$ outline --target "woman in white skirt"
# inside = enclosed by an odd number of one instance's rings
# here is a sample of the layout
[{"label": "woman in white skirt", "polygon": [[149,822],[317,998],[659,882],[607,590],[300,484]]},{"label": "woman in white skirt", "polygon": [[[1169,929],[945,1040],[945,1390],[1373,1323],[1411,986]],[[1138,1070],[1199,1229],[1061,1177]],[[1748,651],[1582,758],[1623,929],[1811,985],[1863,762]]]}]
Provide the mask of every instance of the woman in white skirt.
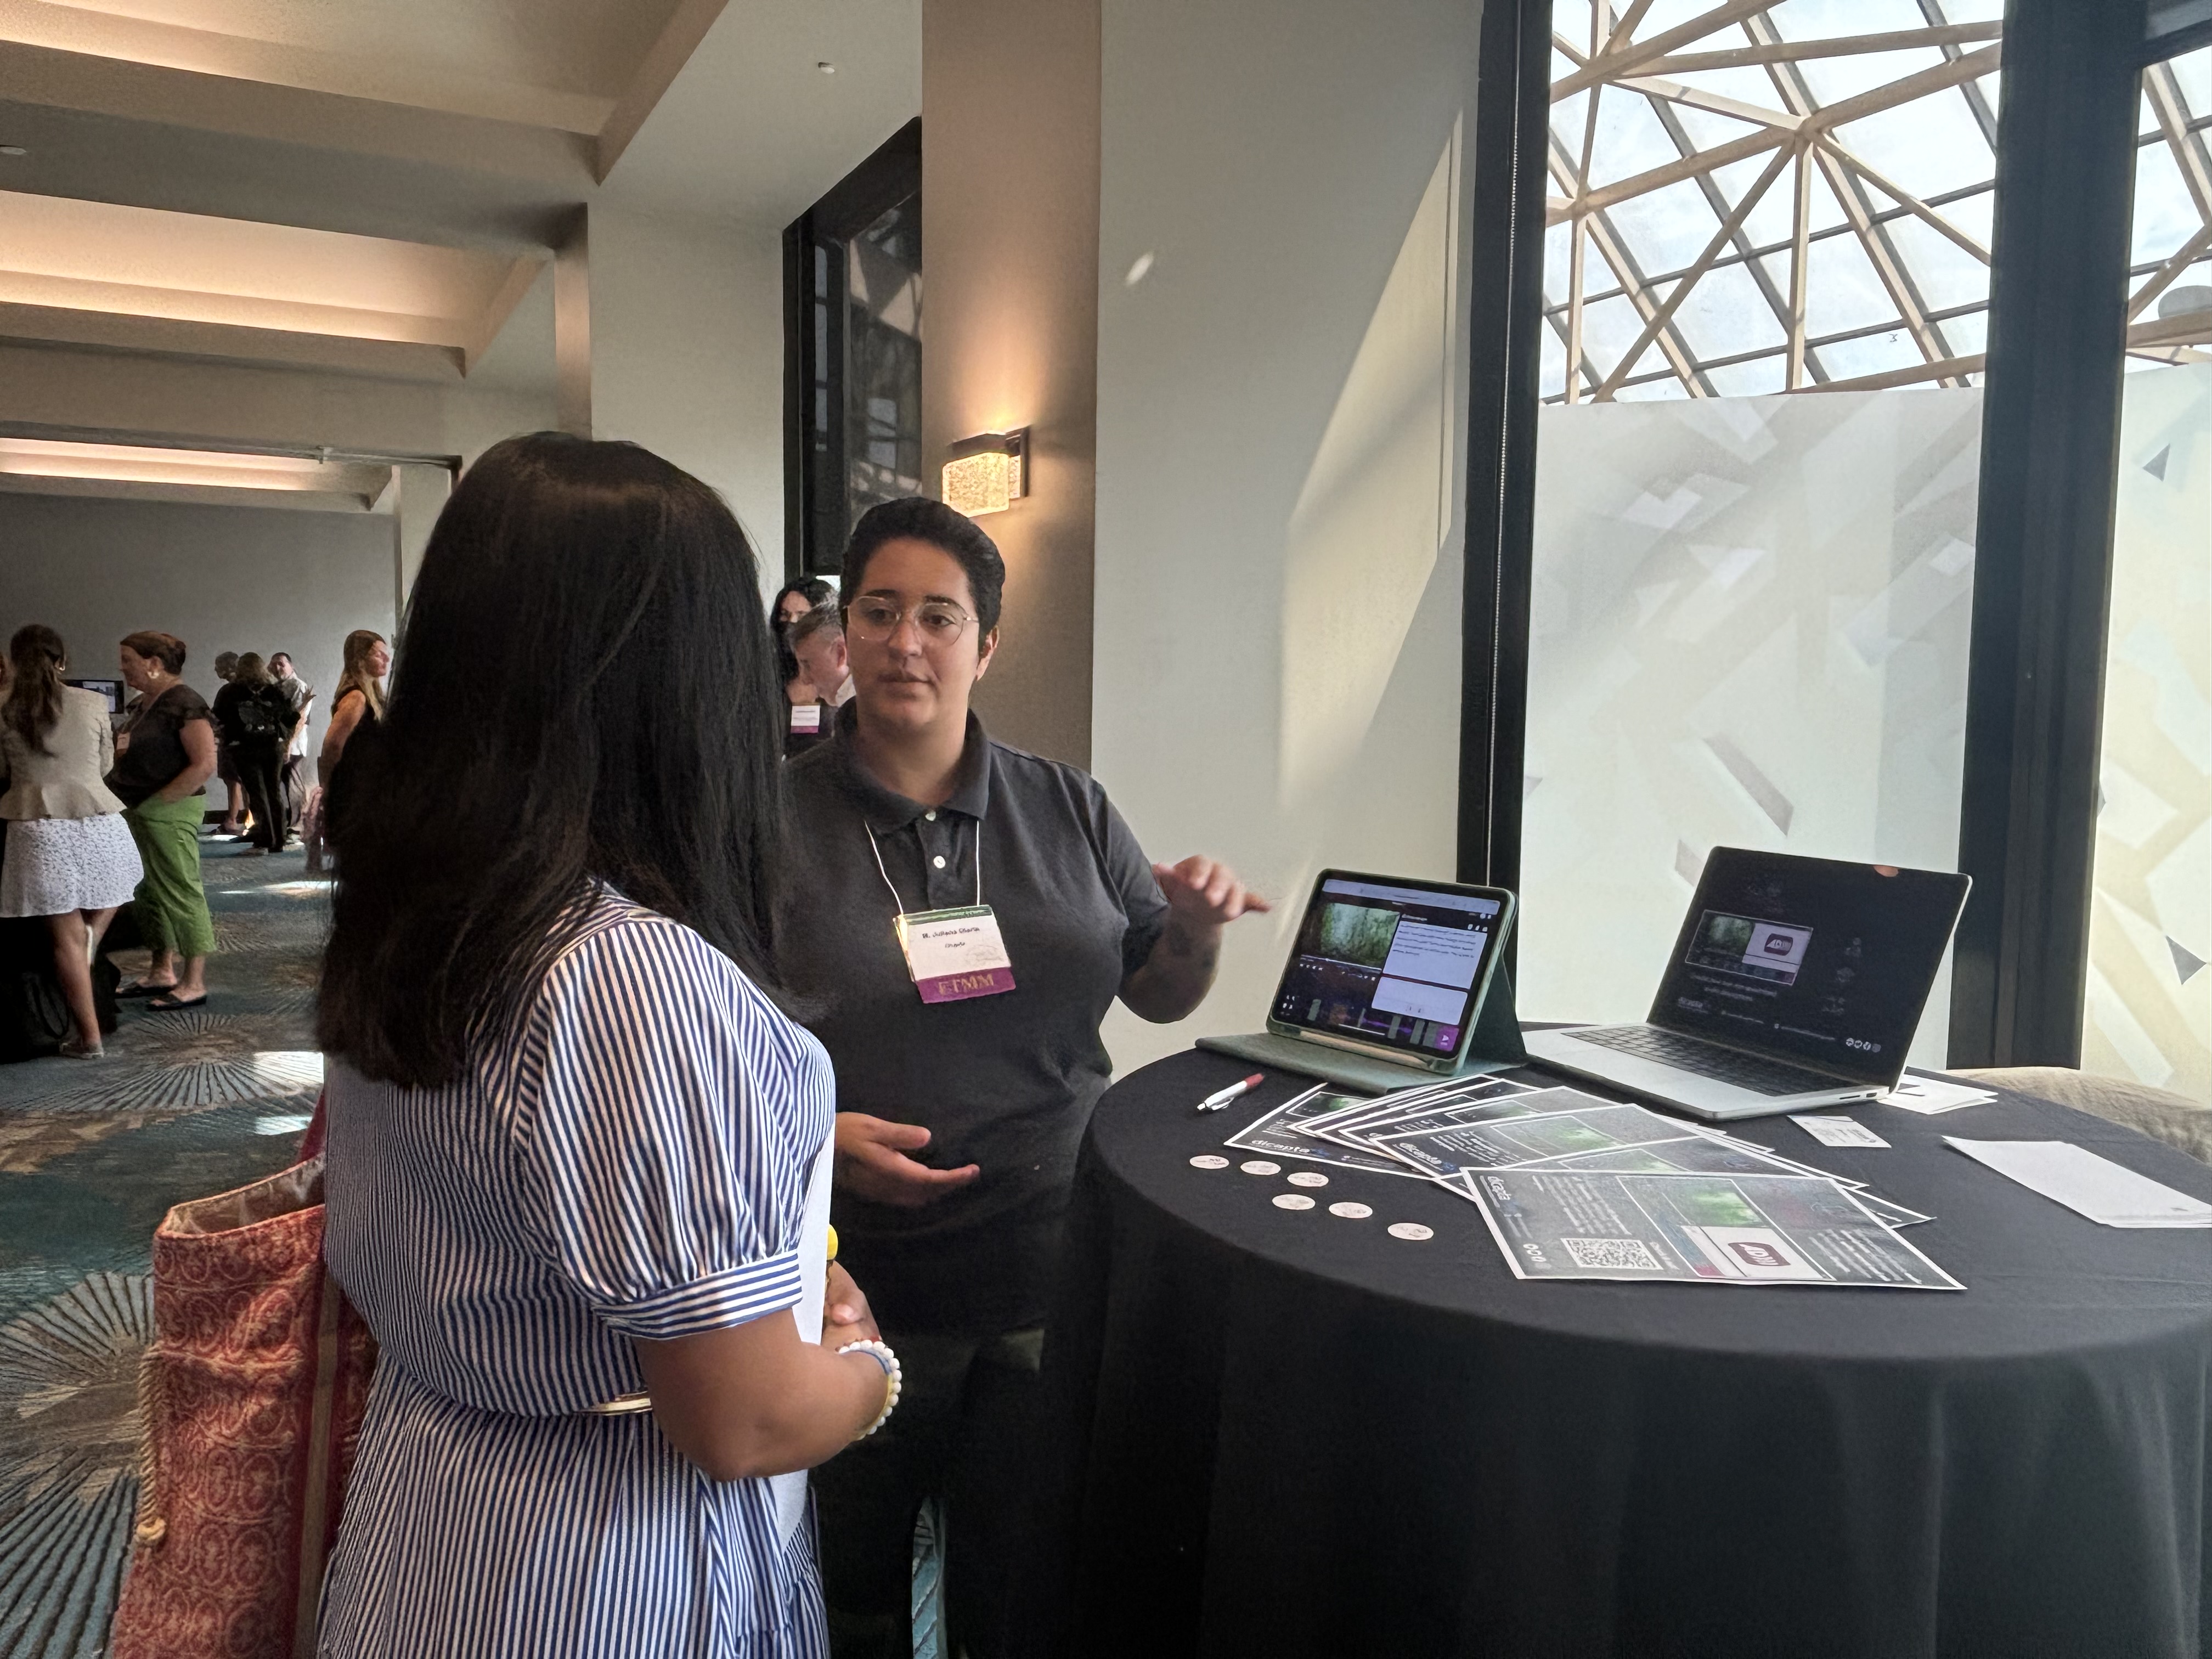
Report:
[{"label": "woman in white skirt", "polygon": [[0,917],[46,916],[52,934],[57,971],[76,1028],[76,1037],[60,1047],[65,1056],[94,1059],[103,1050],[90,978],[90,960],[118,907],[130,901],[143,872],[137,847],[123,817],[124,803],[101,781],[114,763],[113,738],[105,697],[64,684],[65,652],[63,639],[50,628],[33,623],[18,630],[9,642],[9,680],[0,708],[0,818],[6,822],[4,858],[0,860]]}]

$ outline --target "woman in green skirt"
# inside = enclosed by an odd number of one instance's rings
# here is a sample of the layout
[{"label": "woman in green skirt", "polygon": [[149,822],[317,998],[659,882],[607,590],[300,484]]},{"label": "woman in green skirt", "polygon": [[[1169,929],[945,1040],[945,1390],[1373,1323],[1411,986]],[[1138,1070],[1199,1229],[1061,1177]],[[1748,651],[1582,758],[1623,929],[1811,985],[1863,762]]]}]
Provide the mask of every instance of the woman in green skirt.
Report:
[{"label": "woman in green skirt", "polygon": [[146,976],[117,994],[146,997],[149,1011],[171,1012],[202,1006],[207,999],[204,968],[215,940],[200,875],[199,831],[205,809],[204,786],[216,769],[216,735],[208,704],[179,678],[185,659],[185,644],[173,635],[147,630],[125,637],[118,651],[122,676],[138,696],[116,742],[117,764],[106,783],[125,804],[125,817],[138,848],[144,873],[133,897],[133,915],[153,957]]}]

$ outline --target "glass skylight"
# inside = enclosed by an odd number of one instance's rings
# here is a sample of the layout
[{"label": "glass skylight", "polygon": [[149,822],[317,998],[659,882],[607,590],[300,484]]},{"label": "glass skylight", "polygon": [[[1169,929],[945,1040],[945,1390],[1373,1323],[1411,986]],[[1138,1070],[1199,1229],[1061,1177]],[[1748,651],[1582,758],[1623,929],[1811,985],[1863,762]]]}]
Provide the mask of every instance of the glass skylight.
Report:
[{"label": "glass skylight", "polygon": [[[1541,385],[1547,402],[1722,396],[1843,386],[1977,384],[1984,366],[2002,0],[1784,0],[1757,9],[1702,0],[1556,0]],[[2130,285],[2131,365],[2203,360],[2212,327],[2212,48],[2157,66],[2145,77]]]}]

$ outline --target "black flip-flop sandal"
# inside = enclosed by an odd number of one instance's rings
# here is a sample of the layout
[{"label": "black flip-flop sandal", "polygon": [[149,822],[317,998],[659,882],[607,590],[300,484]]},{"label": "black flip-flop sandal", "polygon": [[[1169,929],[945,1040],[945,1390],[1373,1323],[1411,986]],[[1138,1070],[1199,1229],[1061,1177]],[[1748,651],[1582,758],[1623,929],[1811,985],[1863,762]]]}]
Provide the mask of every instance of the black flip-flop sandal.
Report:
[{"label": "black flip-flop sandal", "polygon": [[134,981],[128,984],[119,987],[114,994],[118,1000],[139,998],[151,998],[164,995],[174,990],[174,984],[154,986],[146,984],[141,981]]},{"label": "black flip-flop sandal", "polygon": [[148,1012],[181,1012],[201,1006],[207,1001],[207,995],[204,994],[198,998],[182,1000],[173,996],[164,995],[151,998],[145,1005]]}]

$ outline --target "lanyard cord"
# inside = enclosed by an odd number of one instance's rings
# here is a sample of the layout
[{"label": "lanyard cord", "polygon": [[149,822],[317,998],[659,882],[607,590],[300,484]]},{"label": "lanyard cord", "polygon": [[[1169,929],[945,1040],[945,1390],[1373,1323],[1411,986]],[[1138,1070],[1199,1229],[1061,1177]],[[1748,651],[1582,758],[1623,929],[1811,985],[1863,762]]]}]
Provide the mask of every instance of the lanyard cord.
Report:
[{"label": "lanyard cord", "polygon": [[[907,914],[901,897],[884,866],[874,830],[864,820],[863,828],[868,837],[882,879],[893,898],[896,914],[902,919]],[[980,848],[981,820],[975,822],[974,859],[975,868],[975,907],[981,909],[982,895]]]}]

